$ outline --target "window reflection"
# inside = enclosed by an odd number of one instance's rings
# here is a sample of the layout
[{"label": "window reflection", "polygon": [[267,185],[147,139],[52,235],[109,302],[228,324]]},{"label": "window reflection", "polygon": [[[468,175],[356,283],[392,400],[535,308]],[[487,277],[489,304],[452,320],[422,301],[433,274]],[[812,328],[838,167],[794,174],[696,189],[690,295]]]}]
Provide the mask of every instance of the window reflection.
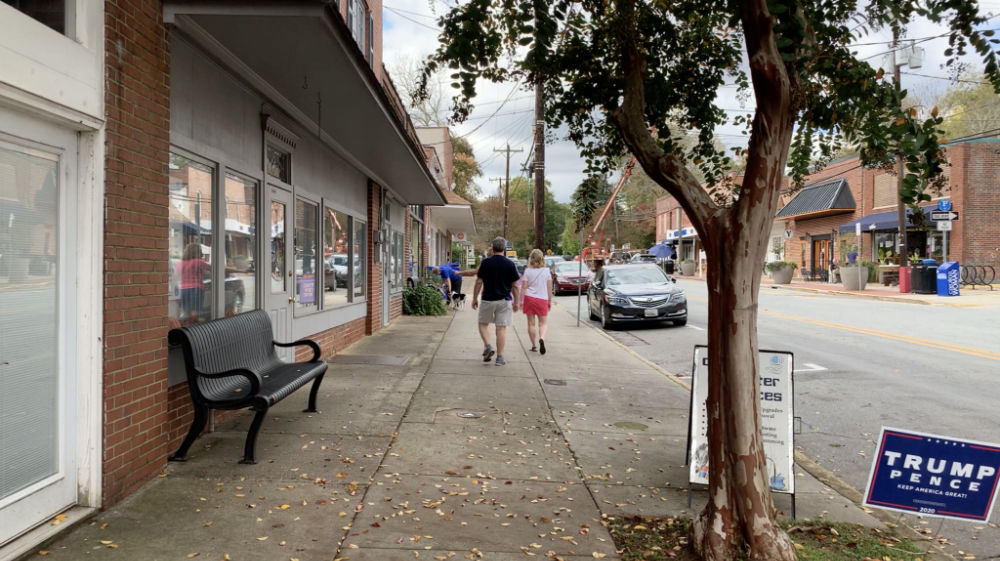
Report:
[{"label": "window reflection", "polygon": [[176,154],[171,154],[169,168],[170,183],[169,188],[170,209],[169,228],[169,245],[170,261],[168,269],[169,279],[168,315],[182,325],[209,320],[212,316],[213,292],[211,282],[213,266],[211,252],[213,234],[212,227],[212,187],[214,183],[214,170],[208,166]]},{"label": "window reflection", "polygon": [[286,291],[286,274],[285,226],[286,204],[279,202],[272,202],[270,214],[270,252],[271,256],[270,273],[270,284],[272,293],[282,293]]},{"label": "window reflection", "polygon": [[355,219],[353,222],[353,228],[354,234],[352,242],[353,263],[353,269],[352,273],[354,280],[353,284],[354,296],[353,301],[357,302],[363,300],[366,294],[367,254],[367,231],[365,222]]},{"label": "window reflection", "polygon": [[324,218],[324,307],[330,307],[345,304],[349,301],[351,242],[350,238],[351,232],[349,217],[344,213],[326,207]]},{"label": "window reflection", "polygon": [[231,315],[256,308],[257,290],[255,280],[257,236],[256,232],[257,210],[256,206],[258,187],[256,182],[227,172],[224,185],[225,205],[225,315]]},{"label": "window reflection", "polygon": [[317,229],[316,225],[318,205],[301,199],[295,199],[295,234],[294,238],[295,264],[295,278],[296,310],[311,310],[316,308],[317,304],[316,290],[317,286],[316,277],[316,267]]}]

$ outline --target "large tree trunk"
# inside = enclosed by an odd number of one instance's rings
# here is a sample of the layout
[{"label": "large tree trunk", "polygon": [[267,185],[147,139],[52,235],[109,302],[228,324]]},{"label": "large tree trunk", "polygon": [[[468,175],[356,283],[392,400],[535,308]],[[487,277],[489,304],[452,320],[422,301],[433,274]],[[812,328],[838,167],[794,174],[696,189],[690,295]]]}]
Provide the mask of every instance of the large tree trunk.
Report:
[{"label": "large tree trunk", "polygon": [[709,324],[707,421],[710,459],[709,502],[692,526],[693,546],[704,560],[718,561],[740,558],[774,561],[795,559],[794,551],[787,537],[775,524],[770,489],[766,471],[758,408],[757,295],[761,273],[759,261],[732,250],[746,241],[709,235],[710,244],[726,243],[729,247],[708,247]]}]

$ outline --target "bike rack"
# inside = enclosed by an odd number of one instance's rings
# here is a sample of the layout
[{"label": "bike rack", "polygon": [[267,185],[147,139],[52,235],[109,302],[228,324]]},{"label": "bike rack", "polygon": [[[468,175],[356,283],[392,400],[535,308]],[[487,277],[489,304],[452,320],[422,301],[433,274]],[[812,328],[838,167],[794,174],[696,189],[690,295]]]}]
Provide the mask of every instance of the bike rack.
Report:
[{"label": "bike rack", "polygon": [[970,286],[974,291],[976,286],[987,286],[992,292],[993,288],[993,283],[996,278],[996,272],[994,266],[984,265],[963,265],[961,268],[961,286]]}]

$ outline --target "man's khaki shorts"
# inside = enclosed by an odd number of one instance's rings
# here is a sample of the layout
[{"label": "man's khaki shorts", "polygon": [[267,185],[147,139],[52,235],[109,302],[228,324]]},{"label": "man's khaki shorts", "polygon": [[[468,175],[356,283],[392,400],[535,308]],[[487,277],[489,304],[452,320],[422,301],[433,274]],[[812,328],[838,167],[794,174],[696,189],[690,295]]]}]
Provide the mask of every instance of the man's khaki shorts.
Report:
[{"label": "man's khaki shorts", "polygon": [[512,302],[508,300],[484,301],[479,302],[478,315],[478,322],[481,324],[487,324],[492,323],[498,326],[508,326],[512,324],[513,313],[512,308]]}]

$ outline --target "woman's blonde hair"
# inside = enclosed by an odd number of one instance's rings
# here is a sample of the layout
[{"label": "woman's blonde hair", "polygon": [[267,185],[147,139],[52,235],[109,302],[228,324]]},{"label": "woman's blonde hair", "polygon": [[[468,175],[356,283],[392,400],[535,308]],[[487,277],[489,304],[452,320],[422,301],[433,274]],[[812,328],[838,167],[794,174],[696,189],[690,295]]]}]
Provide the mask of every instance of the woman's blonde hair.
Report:
[{"label": "woman's blonde hair", "polygon": [[532,268],[541,268],[545,266],[543,252],[539,249],[533,249],[529,255],[529,266]]}]

